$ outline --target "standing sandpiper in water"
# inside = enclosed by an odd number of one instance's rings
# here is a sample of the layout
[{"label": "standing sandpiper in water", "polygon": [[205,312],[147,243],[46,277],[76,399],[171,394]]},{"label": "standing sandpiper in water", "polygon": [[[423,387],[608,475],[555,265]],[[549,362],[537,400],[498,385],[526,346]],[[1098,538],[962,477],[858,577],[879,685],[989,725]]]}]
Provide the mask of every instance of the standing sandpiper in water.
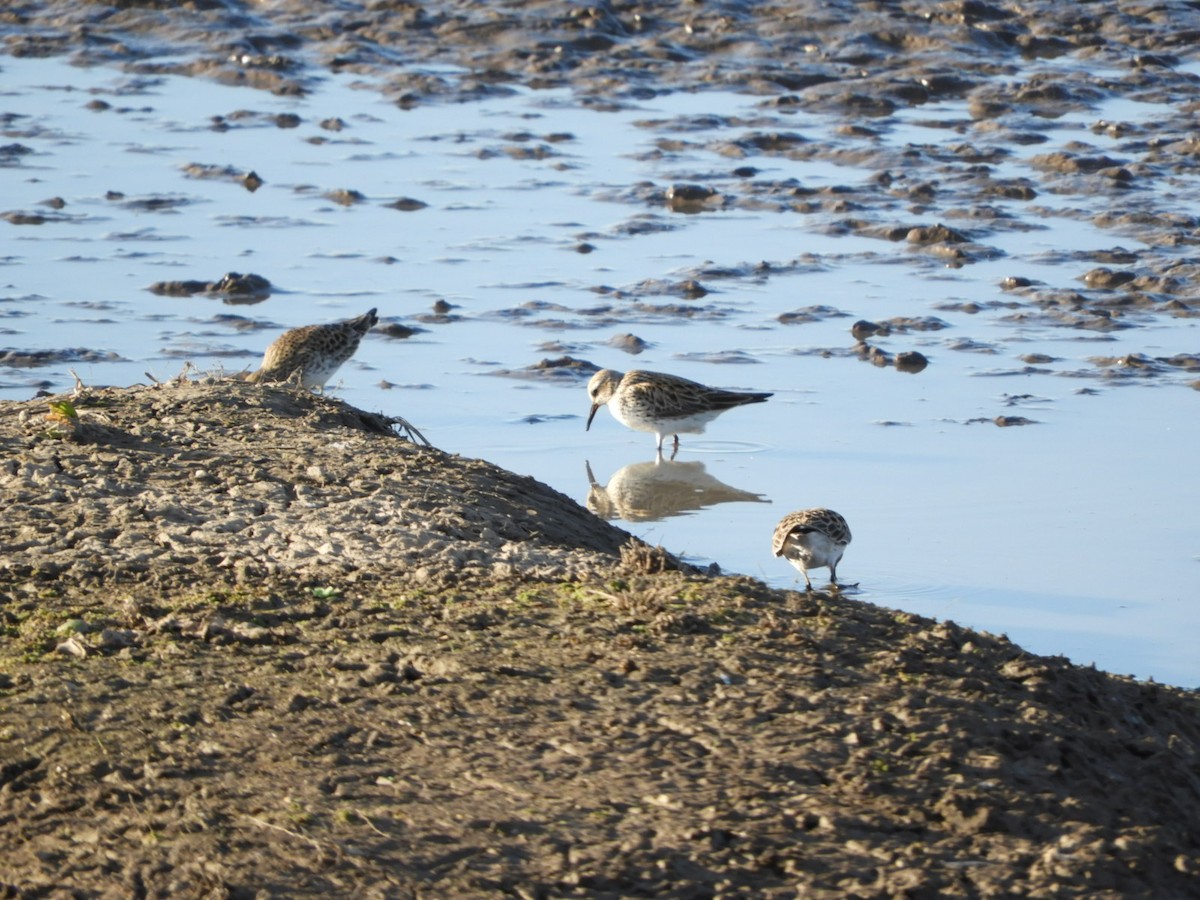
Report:
[{"label": "standing sandpiper in water", "polygon": [[356,351],[362,338],[379,320],[373,307],[366,313],[354,318],[329,324],[304,326],[288,330],[271,343],[266,351],[260,368],[246,379],[253,382],[284,382],[298,374],[301,384],[307,388],[323,387],[326,382]]},{"label": "standing sandpiper in water", "polygon": [[707,424],[721,413],[736,406],[765,401],[772,393],[737,392],[713,388],[678,376],[645,371],[620,372],[603,368],[593,376],[588,385],[588,393],[592,403],[585,430],[589,430],[594,416],[600,407],[606,405],[616,421],[634,430],[652,432],[657,435],[657,451],[661,453],[665,435],[674,435],[673,454],[678,451],[680,433],[703,433]]},{"label": "standing sandpiper in water", "polygon": [[809,568],[829,567],[832,584],[837,587],[836,567],[852,537],[845,519],[839,514],[829,509],[813,508],[790,513],[779,522],[773,534],[772,549],[774,556],[784,556],[789,563],[803,574],[810,592],[812,587],[808,572]]}]

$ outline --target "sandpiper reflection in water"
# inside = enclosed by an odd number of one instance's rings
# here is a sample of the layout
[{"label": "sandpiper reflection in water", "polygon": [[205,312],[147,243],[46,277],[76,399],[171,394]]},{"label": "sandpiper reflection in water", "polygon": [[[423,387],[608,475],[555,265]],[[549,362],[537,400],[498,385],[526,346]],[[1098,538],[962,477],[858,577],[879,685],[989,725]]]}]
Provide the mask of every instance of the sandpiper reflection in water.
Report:
[{"label": "sandpiper reflection in water", "polygon": [[665,459],[659,456],[653,461],[635,463],[624,466],[611,476],[606,486],[597,482],[589,462],[586,466],[590,487],[586,505],[592,512],[606,519],[619,519],[632,522],[656,521],[728,502],[771,502],[762,495],[731,487],[707,473],[704,463],[699,461],[679,462]]}]

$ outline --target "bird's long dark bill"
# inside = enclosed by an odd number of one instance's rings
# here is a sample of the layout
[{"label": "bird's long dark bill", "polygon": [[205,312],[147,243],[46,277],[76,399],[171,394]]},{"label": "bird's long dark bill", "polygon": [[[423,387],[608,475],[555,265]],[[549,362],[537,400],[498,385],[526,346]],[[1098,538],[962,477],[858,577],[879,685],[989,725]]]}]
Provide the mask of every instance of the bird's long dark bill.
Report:
[{"label": "bird's long dark bill", "polygon": [[600,407],[600,404],[593,404],[590,411],[586,424],[585,431],[588,431],[596,413]]}]

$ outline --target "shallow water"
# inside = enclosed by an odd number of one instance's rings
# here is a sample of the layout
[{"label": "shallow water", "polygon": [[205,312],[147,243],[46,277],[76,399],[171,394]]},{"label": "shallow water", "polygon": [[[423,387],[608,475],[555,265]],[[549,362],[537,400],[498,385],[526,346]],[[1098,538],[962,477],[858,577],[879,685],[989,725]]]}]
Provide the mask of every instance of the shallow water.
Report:
[{"label": "shallow water", "polygon": [[[839,571],[863,599],[1006,634],[1030,650],[1181,685],[1200,685],[1200,539],[1195,516],[1200,494],[1192,467],[1200,432],[1192,372],[1097,366],[1092,358],[1196,353],[1196,319],[1134,312],[1128,330],[1098,331],[1051,324],[998,283],[1015,274],[1069,291],[1097,263],[1071,253],[1145,245],[1096,226],[1091,219],[1120,198],[1041,190],[1034,202],[988,200],[1010,218],[985,226],[951,216],[964,206],[947,171],[942,200],[896,199],[891,221],[960,227],[994,250],[956,269],[924,250],[834,227],[857,210],[780,211],[746,183],[792,179],[825,198],[870,184],[878,170],[817,156],[723,155],[719,147],[748,133],[789,132],[848,150],[864,142],[835,136],[833,119],[775,111],[751,95],[678,93],[609,113],[582,109],[567,91],[528,92],[472,104],[402,110],[351,78],[331,78],[309,98],[284,98],[182,78],[144,79],[42,59],[5,59],[0,66],[0,114],[6,114],[3,143],[32,149],[0,165],[4,211],[46,215],[44,225],[0,224],[0,346],[22,352],[76,348],[118,357],[0,369],[0,396],[17,400],[75,384],[127,384],[176,375],[188,360],[203,370],[250,368],[280,329],[379,309],[381,319],[426,329],[403,342],[373,334],[336,378],[338,394],[356,405],[408,418],[437,446],[531,474],[585,503],[593,487],[654,479],[653,444],[651,436],[624,430],[603,411],[585,434],[586,397],[580,380],[503,376],[564,353],[605,367],[661,369],[720,386],[775,391],[772,401],[726,413],[704,435],[683,437],[679,470],[709,494],[705,508],[624,527],[689,559],[791,586],[797,574],[768,551],[773,524],[790,509],[825,504],[846,515],[855,536]],[[1000,141],[971,131],[962,103],[943,103],[897,114],[869,142],[878,154],[917,145]],[[934,315],[948,327],[871,340],[890,353],[919,349],[931,365],[915,376],[856,358],[851,322]],[[1119,141],[1094,133],[1095,110],[1040,123],[1046,142],[1017,148],[994,168],[995,177],[1030,177],[1029,159],[1076,140],[1120,157]],[[146,290],[155,281],[216,280],[230,270],[267,276],[277,290],[261,304],[228,304],[208,295],[161,297]],[[738,201],[720,212],[673,214],[639,185],[711,184]],[[253,194],[231,179],[189,178],[182,168],[197,163],[257,172],[266,183]],[[1196,180],[1181,174],[1158,199],[1167,209],[1196,208]],[[1162,119],[1163,106],[1124,101],[1103,112],[1135,125]],[[819,304],[836,310],[804,325],[782,325],[779,315]],[[658,291],[691,277],[710,291],[696,300]],[[651,345],[634,357],[607,344],[630,331]],[[343,188],[365,196],[347,207],[322,195]],[[403,196],[429,204],[409,213],[385,205]],[[456,305],[448,319],[428,321],[437,299]],[[1027,417],[1035,425],[996,428],[999,415]],[[298,114],[297,127],[277,127],[275,115]],[[887,198],[861,214],[872,220],[886,212]]]}]

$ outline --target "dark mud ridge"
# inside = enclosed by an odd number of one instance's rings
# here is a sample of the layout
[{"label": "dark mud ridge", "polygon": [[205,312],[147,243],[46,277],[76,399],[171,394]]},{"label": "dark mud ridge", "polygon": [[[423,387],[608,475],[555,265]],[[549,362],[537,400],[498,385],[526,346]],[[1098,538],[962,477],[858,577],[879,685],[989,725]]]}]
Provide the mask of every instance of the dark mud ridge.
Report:
[{"label": "dark mud ridge", "polygon": [[[1088,105],[1121,81],[1108,67],[1127,71],[1130,89],[1167,94],[1195,78],[1175,69],[1194,49],[1200,26],[1194,4],[1185,1],[1064,3],[1057,0],[934,0],[918,3],[793,0],[761,2],[669,0],[583,4],[527,0],[499,4],[365,0],[328,3],[294,0],[257,4],[231,0],[23,0],[0,12],[3,52],[21,56],[71,54],[82,64],[120,64],[137,73],[197,75],[285,94],[304,94],[327,70],[386,77],[386,90],[401,105],[443,100],[460,101],[504,94],[517,85],[535,88],[574,87],[595,105],[645,98],[670,90],[727,87],[767,94],[793,93],[792,102],[866,118],[886,117],[898,109],[945,98],[970,96],[976,116],[991,119],[1014,109],[1046,117]],[[1104,74],[1058,72],[1054,78],[1019,79],[1021,64],[1072,54],[1090,62]]]},{"label": "dark mud ridge", "polygon": [[0,570],[0,897],[39,897],[1019,897],[1156,898],[1193,896],[1200,869],[1200,697],[1029,654],[1004,639],[833,596],[775,591],[754,580],[689,573],[538,482],[408,442],[391,419],[287,388],[205,380],[0,405],[0,533],[5,551]]}]

